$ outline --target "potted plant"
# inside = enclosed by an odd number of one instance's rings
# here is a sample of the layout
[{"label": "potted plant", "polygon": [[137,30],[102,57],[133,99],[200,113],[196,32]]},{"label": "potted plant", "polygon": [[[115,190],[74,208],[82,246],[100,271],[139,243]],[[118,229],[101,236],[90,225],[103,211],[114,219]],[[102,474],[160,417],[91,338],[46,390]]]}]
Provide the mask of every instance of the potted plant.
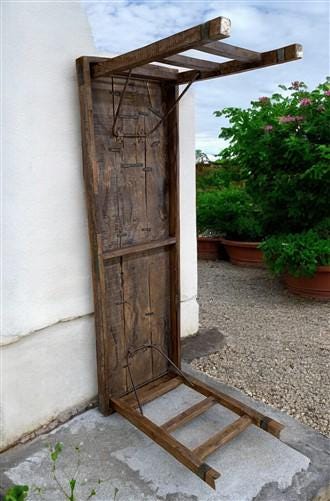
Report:
[{"label": "potted plant", "polygon": [[[264,253],[266,263],[273,274],[278,276],[283,275],[285,284],[290,292],[306,297],[322,299],[330,299],[330,232],[324,232],[321,224],[316,230],[310,230],[302,233],[273,236],[263,242],[261,246]],[[330,229],[329,219],[326,223]]]},{"label": "potted plant", "polygon": [[219,244],[220,240],[216,232],[214,225],[214,203],[216,198],[215,194],[218,192],[199,191],[197,194],[197,230],[198,234],[197,243],[198,259],[217,260],[219,257]]},{"label": "potted plant", "polygon": [[262,251],[258,248],[260,241],[263,236],[263,229],[262,214],[249,195],[243,187],[235,187],[231,186],[221,190],[197,193],[197,224],[198,228],[203,229],[207,228],[214,235],[216,235],[223,244],[229,256],[230,261],[234,264],[246,266],[262,266]]}]

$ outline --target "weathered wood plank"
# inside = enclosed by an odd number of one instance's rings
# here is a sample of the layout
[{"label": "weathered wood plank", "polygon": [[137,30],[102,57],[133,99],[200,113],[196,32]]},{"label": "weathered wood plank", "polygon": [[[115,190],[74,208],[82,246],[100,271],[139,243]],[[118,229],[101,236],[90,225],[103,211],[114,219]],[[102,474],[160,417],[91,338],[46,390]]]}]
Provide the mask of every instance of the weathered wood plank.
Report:
[{"label": "weathered wood plank", "polygon": [[92,97],[89,62],[86,58],[79,58],[76,63],[79,91],[81,118],[82,148],[83,150],[83,169],[87,200],[90,244],[92,256],[93,284],[95,311],[95,321],[97,333],[96,343],[98,372],[98,385],[99,405],[102,412],[106,415],[111,412],[109,401],[109,360],[108,353],[106,349],[107,329],[107,323],[104,299],[105,290],[104,267],[102,256],[102,241],[98,232],[99,222],[99,212],[98,208],[95,204],[95,195],[98,189],[98,168],[96,159],[96,155],[93,116],[93,101]]},{"label": "weathered wood plank", "polygon": [[133,245],[128,247],[123,247],[119,249],[112,251],[106,252],[102,255],[104,260],[109,260],[120,256],[129,255],[146,251],[163,247],[171,246],[176,244],[176,237],[170,237],[163,240],[147,242],[147,243],[137,245]]},{"label": "weathered wood plank", "polygon": [[218,70],[220,65],[219,63],[205,60],[179,54],[177,55],[171,56],[158,61],[170,65],[198,70],[210,71],[214,70]]},{"label": "weathered wood plank", "polygon": [[[181,379],[171,374],[167,374],[157,379],[156,380],[146,384],[137,390],[139,400],[141,405],[143,405],[156,399],[174,389],[183,383],[182,382]],[[127,395],[121,398],[121,401],[130,406],[134,407],[134,408],[138,406],[134,392],[132,392]]]},{"label": "weathered wood plank", "polygon": [[[169,174],[166,162],[166,131],[167,125],[165,122],[164,125],[157,128],[157,130],[146,138],[145,143],[145,172],[146,194],[146,208],[148,224],[150,230],[148,235],[150,240],[162,238],[168,238],[169,234]],[[145,131],[151,131],[159,122],[160,116],[164,116],[166,111],[163,102],[161,89],[159,85],[152,82],[146,82],[146,92],[148,95],[149,105],[145,108],[144,125]]]},{"label": "weathered wood plank", "polygon": [[126,338],[124,314],[124,293],[122,279],[122,267],[120,258],[117,258],[106,264],[105,269],[105,304],[107,324],[107,336],[106,343],[103,349],[108,359],[109,374],[108,376],[109,394],[116,396],[120,396],[124,394],[128,391],[128,378],[126,365],[127,342]]},{"label": "weathered wood plank", "polygon": [[215,41],[197,48],[196,50],[200,51],[214,55],[228,58],[243,62],[255,62],[261,60],[261,54],[258,52],[228,44],[224,42]]},{"label": "weathered wood plank", "polygon": [[171,432],[178,428],[178,427],[182,426],[196,417],[205,412],[212,406],[218,402],[212,397],[207,397],[201,401],[185,410],[179,414],[175,416],[166,422],[162,424],[162,428],[166,430],[167,432]]},{"label": "weathered wood plank", "polygon": [[146,417],[141,415],[139,412],[134,410],[121,399],[111,399],[111,402],[115,410],[125,417],[127,419],[135,426],[142,431],[154,441],[172,455],[180,462],[205,481],[211,487],[215,490],[215,481],[221,474],[202,461],[186,447],[169,434]]},{"label": "weathered wood plank", "polygon": [[205,442],[194,449],[193,451],[202,461],[220,447],[224,445],[231,440],[244,431],[252,422],[251,418],[245,415],[244,415],[229,425],[224,429],[212,436]]},{"label": "weathered wood plank", "polygon": [[[121,240],[120,247],[139,244],[143,243],[146,239],[147,216],[146,212],[145,189],[145,153],[144,140],[134,136],[144,133],[144,116],[139,112],[144,109],[144,104],[147,97],[144,88],[143,82],[136,81],[132,81],[128,83],[127,91],[122,102],[116,126],[117,138],[122,144],[120,168],[120,174],[118,180],[118,191],[117,196],[119,203],[119,209],[121,220],[120,236]],[[125,78],[114,78],[114,89],[115,111],[119,108],[120,94],[123,90],[125,82]]]},{"label": "weathered wood plank", "polygon": [[[249,416],[254,424],[275,436],[279,437],[281,430],[285,427],[282,424],[264,415],[244,404],[238,400],[217,390],[215,390],[188,374],[185,375],[190,383],[190,386],[198,392],[208,397],[213,397],[222,405],[241,416],[245,415]],[[182,383],[186,381],[182,379]]]},{"label": "weathered wood plank", "polygon": [[[179,243],[180,239],[180,216],[179,193],[179,183],[180,185],[179,172],[178,129],[178,110],[176,106],[167,118],[167,142],[166,159],[167,171],[169,175],[169,232],[170,236],[176,236],[177,244],[170,249],[170,258],[171,280],[170,290],[171,312],[171,338],[169,342],[169,352],[171,360],[179,367],[181,366],[180,318],[180,247]],[[178,90],[177,86],[167,84],[163,89],[163,99],[166,104],[166,110],[172,107],[178,96]]]},{"label": "weathered wood plank", "polygon": [[[169,355],[169,347],[171,336],[171,322],[170,287],[171,276],[170,263],[170,249],[158,249],[149,253],[149,290],[150,312],[149,320],[151,335],[150,333],[151,342],[160,348],[164,354]],[[156,350],[152,349],[150,353],[152,357],[152,372],[154,377],[164,373],[168,368],[168,361]]]},{"label": "weathered wood plank", "polygon": [[97,63],[93,69],[93,77],[96,78],[107,75],[114,72],[122,71],[149,63],[175,54],[210,42],[228,37],[230,34],[230,20],[223,17],[218,17],[203,24],[199,25],[143,47],[118,56],[109,61]]},{"label": "weathered wood plank", "polygon": [[[297,60],[302,58],[303,54],[303,50],[301,44],[293,44],[282,48],[261,53],[261,60],[256,62],[242,62],[233,60],[221,64],[219,70],[207,72],[200,72],[196,80],[197,82],[204,80],[236,74],[243,72],[275,65]],[[192,70],[190,71],[180,72],[177,81],[178,85],[190,82],[196,74],[196,71]]]},{"label": "weathered wood plank", "polygon": [[[134,79],[156,81],[171,81],[175,82],[178,72],[179,71],[173,68],[169,68],[152,63],[151,64],[147,64],[140,67],[132,68],[131,71],[131,78]],[[91,77],[94,82],[102,80],[102,77],[97,78],[97,81],[94,77],[95,68],[98,63],[104,63],[108,62],[112,60],[112,58],[98,57],[87,57],[87,58],[91,65]],[[128,75],[128,70],[120,72],[114,72],[110,74],[115,77],[126,76]]]},{"label": "weathered wood plank", "polygon": [[[122,258],[123,287],[124,293],[124,305],[126,344],[126,354],[128,349],[134,349],[142,345],[151,343],[151,334],[149,318],[150,312],[149,281],[149,257],[147,253],[130,255]],[[152,355],[149,350],[137,352],[135,356],[130,359],[131,372],[135,385],[140,385],[153,379],[152,364]],[[128,389],[131,390],[131,383],[128,379]]]}]

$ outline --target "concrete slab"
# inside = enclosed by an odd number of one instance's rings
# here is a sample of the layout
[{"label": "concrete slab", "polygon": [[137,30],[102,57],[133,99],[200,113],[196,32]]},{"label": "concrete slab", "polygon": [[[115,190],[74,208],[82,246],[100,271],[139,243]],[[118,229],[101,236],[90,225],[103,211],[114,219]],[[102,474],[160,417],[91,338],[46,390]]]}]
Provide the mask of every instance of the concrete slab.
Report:
[{"label": "concrete slab", "polygon": [[[60,480],[69,479],[76,469],[76,445],[80,448],[79,486],[77,499],[84,500],[95,486],[98,494],[92,499],[103,501],[112,501],[115,487],[119,489],[116,501],[164,500],[193,501],[250,501],[254,500],[281,501],[285,500],[300,501],[310,500],[330,480],[329,465],[330,452],[328,439],[298,423],[288,416],[260,404],[252,403],[252,407],[257,407],[264,412],[285,423],[287,427],[283,433],[284,443],[253,426],[208,458],[207,462],[223,474],[217,482],[217,492],[211,489],[187,469],[119,415],[115,414],[105,418],[95,409],[88,411],[48,434],[40,437],[33,442],[16,448],[2,455],[4,475],[2,485],[11,482],[33,484],[42,487],[44,500],[59,501],[63,498],[51,476],[51,464],[46,444],[62,441],[65,447],[59,460],[58,473]],[[185,427],[176,431],[175,436],[190,447],[197,445],[211,435],[237,418],[232,412],[217,405]],[[146,415],[159,424],[201,399],[200,395],[188,388],[181,387],[144,407]],[[235,390],[227,388],[217,382],[199,374],[200,378],[251,405],[251,400]],[[41,499],[38,494],[32,494],[31,500]],[[106,480],[98,485],[98,479]]]}]

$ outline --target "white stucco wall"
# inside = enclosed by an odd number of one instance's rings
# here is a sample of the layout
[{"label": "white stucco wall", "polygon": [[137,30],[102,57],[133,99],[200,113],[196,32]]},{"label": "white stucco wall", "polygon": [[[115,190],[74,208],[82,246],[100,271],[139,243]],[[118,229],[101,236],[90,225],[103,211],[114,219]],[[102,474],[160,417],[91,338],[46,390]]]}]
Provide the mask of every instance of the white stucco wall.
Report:
[{"label": "white stucco wall", "polygon": [[[96,394],[96,371],[90,260],[81,161],[80,120],[74,60],[81,55],[96,55],[87,18],[79,3],[36,2],[32,3],[4,3],[3,12],[3,93],[4,97],[3,184],[3,312],[1,413],[2,431],[1,440],[3,448],[64,413],[87,404]],[[180,105],[181,142],[180,147],[182,177],[181,188],[182,240],[181,259],[182,335],[194,333],[198,327],[195,213],[193,101],[189,92]]]}]

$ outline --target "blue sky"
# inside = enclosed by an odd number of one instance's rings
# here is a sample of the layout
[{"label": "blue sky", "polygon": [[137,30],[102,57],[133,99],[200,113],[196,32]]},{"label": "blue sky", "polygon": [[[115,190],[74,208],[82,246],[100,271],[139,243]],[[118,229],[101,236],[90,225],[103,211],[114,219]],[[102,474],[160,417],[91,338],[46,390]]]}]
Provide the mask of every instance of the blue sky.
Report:
[{"label": "blue sky", "polygon": [[[217,154],[223,146],[223,142],[217,137],[221,126],[225,124],[224,119],[213,117],[213,111],[229,106],[247,107],[251,100],[261,96],[268,96],[277,89],[277,85],[281,83],[287,84],[294,80],[303,80],[312,88],[330,74],[330,50],[329,27],[330,15],[329,2],[316,0],[264,1],[247,0],[243,1],[202,1],[186,0],[104,1],[82,1],[88,17],[97,51],[109,55],[122,53],[147,44],[220,15],[229,17],[232,23],[231,36],[226,42],[259,51],[266,51],[296,42],[304,46],[304,60],[195,84],[194,89],[196,108],[196,147],[210,154]],[[219,61],[223,59],[202,53],[188,51],[192,55]]]}]

